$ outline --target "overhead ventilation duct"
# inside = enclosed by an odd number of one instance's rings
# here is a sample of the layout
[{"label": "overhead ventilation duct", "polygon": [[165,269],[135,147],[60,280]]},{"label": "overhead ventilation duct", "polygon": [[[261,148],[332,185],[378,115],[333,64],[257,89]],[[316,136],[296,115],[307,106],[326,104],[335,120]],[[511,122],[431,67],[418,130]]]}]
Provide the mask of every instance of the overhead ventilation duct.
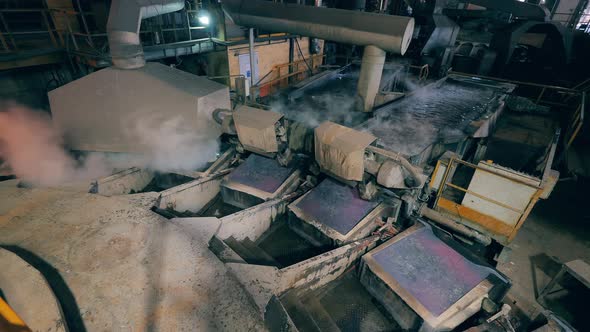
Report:
[{"label": "overhead ventilation duct", "polygon": [[362,59],[357,88],[357,96],[355,108],[360,111],[369,112],[373,109],[376,96],[379,90],[386,55],[385,51],[375,46],[369,45],[370,46],[365,46]]},{"label": "overhead ventilation duct", "polygon": [[238,25],[270,31],[279,31],[338,42],[365,46],[358,86],[356,108],[360,111],[369,112],[373,109],[374,101],[378,91],[385,60],[385,51],[403,55],[406,51],[412,38],[414,27],[414,19],[410,17],[396,16],[329,8],[322,8],[257,0],[224,0],[224,8],[233,21]]},{"label": "overhead ventilation duct", "polygon": [[127,69],[133,69],[145,66],[145,59],[139,33],[142,19],[156,16],[177,11],[184,8],[184,0],[113,0],[111,4],[107,26],[107,32],[109,44],[113,65],[118,68]]},{"label": "overhead ventilation duct", "polygon": [[409,46],[413,34],[414,22],[413,18],[330,8],[325,8],[257,0],[223,0],[225,10],[236,24],[268,31],[279,31],[338,42],[364,46],[373,45],[385,51],[403,55]]}]

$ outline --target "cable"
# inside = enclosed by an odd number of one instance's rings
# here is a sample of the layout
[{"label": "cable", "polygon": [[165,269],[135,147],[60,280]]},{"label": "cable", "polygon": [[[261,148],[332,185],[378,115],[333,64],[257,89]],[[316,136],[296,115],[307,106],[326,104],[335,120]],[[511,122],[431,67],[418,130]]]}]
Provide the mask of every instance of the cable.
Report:
[{"label": "cable", "polygon": [[310,74],[313,74],[313,70],[312,69],[307,62],[302,52],[297,38],[295,38],[295,41],[301,58],[308,68],[310,72]]}]

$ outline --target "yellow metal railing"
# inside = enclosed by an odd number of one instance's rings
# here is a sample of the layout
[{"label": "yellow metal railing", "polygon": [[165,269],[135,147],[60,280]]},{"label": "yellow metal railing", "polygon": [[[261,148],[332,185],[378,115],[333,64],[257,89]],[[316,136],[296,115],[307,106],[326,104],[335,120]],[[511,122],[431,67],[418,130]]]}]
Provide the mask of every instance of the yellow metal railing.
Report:
[{"label": "yellow metal railing", "polygon": [[467,73],[453,71],[449,71],[448,74],[470,77],[474,77],[489,80],[510,83],[523,87],[522,86],[538,89],[538,94],[531,97],[536,103],[556,106],[560,106],[572,108],[570,104],[556,102],[543,99],[546,95],[548,91],[552,91],[564,95],[564,100],[567,100],[574,96],[581,96],[581,91],[577,89],[536,83],[501,78]]},{"label": "yellow metal railing", "polygon": [[[442,210],[478,226],[491,233],[505,237],[507,242],[511,241],[518,231],[543,192],[540,179],[538,186],[523,180],[486,168],[452,157],[448,162],[441,181],[439,185],[434,204],[434,209],[439,211]],[[472,169],[482,171],[532,189],[534,192],[525,208],[520,209],[498,201],[492,198],[456,184],[452,183],[453,175],[456,169],[456,165],[462,165]],[[472,195],[487,202],[518,214],[517,222],[512,226],[494,216],[486,215],[478,211],[453,200],[445,197],[445,193],[448,187],[466,194]],[[436,179],[436,173],[440,171],[441,165],[445,163],[440,160],[431,178]]]},{"label": "yellow metal railing", "polygon": [[[564,136],[563,144],[565,149],[562,152],[562,157],[558,158],[561,160],[565,151],[569,148],[579,133],[583,125],[586,102],[586,95],[590,88],[590,78],[571,88],[557,86],[499,78],[459,72],[449,71],[448,74],[470,77],[475,77],[514,84],[518,86],[523,86],[538,89],[538,94],[532,97],[536,104],[544,104],[550,106],[558,107],[564,110],[571,112],[570,120],[568,121],[569,125]],[[543,99],[549,92],[553,92],[553,95],[561,95],[562,97],[560,101],[549,100]]]},{"label": "yellow metal railing", "polygon": [[264,96],[269,95],[279,90],[287,87],[295,81],[300,81],[316,73],[317,67],[323,60],[324,54],[317,54],[293,62],[276,65],[256,83],[257,84],[250,88],[259,95]]}]

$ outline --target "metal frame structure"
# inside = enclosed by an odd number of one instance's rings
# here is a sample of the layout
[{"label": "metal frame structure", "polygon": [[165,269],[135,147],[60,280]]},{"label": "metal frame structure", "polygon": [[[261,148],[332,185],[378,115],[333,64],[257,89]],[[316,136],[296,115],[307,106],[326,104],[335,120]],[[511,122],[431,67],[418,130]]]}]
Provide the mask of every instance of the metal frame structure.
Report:
[{"label": "metal frame structure", "polygon": [[[25,9],[0,9],[0,55],[10,55],[14,57],[28,56],[22,46],[25,36],[47,36],[53,51],[65,51],[70,54],[88,58],[93,60],[86,63],[100,65],[94,60],[103,60],[107,66],[110,57],[105,50],[108,43],[106,32],[92,32],[88,22],[88,17],[95,16],[94,12],[84,11],[80,0],[74,0],[74,8],[48,8],[45,3],[45,8]],[[194,31],[204,31],[208,28],[204,26],[195,26],[191,24],[190,15],[196,15],[202,8],[202,4],[198,1],[198,8],[186,8],[180,12],[170,13],[152,18],[146,20],[140,35],[150,34],[146,48],[148,52],[152,46],[156,52],[162,48],[188,48],[199,44],[198,52],[202,49],[211,51],[212,47],[201,47],[204,42],[215,46],[214,40],[210,36],[204,37],[195,36]],[[44,29],[28,31],[15,31],[10,25],[6,18],[6,14],[27,14],[37,13],[41,16]],[[70,24],[74,20],[80,22],[80,29],[75,28]],[[175,52],[171,54],[159,52],[163,56],[174,56]],[[63,28],[59,27],[58,21],[66,24]],[[166,38],[168,33],[172,33],[172,40]],[[188,54],[185,52],[179,52],[179,55]]]},{"label": "metal frame structure", "polygon": [[[571,145],[579,133],[583,125],[586,102],[586,96],[590,89],[590,79],[580,83],[572,88],[520,81],[459,72],[449,71],[448,74],[485,79],[515,84],[520,87],[527,87],[535,89],[539,89],[539,93],[535,96],[529,98],[537,104],[542,104],[559,107],[565,110],[571,110],[571,115],[568,128],[563,137],[564,148],[558,160],[561,161],[566,151]],[[561,101],[557,102],[544,99],[548,92],[562,96]],[[577,101],[575,98],[579,98]]]},{"label": "metal frame structure", "polygon": [[[0,42],[2,46],[0,53],[10,53],[19,51],[19,47],[17,41],[18,36],[31,35],[47,35],[56,49],[64,45],[64,41],[59,29],[55,28],[54,18],[52,14],[53,10],[43,8],[38,9],[0,9]],[[9,26],[5,16],[8,13],[39,13],[42,17],[43,21],[42,22],[46,29],[44,30],[22,31],[13,31]],[[55,34],[59,37],[60,43],[58,43]]]},{"label": "metal frame structure", "polygon": [[[539,185],[535,185],[477,165],[458,159],[453,156],[449,159],[437,192],[433,208],[438,211],[442,210],[469,222],[475,223],[495,235],[505,236],[507,244],[514,238],[520,228],[543,193],[542,180],[538,179]],[[455,169],[454,164],[458,164],[466,166],[475,170],[480,170],[533,189],[536,190],[527,205],[524,209],[518,209],[460,186],[452,183],[452,179]],[[475,196],[488,202],[519,214],[519,218],[513,227],[495,218],[479,212],[443,197],[443,194],[448,187]],[[438,171],[440,171],[442,161],[439,160],[431,178],[435,179]]]},{"label": "metal frame structure", "polygon": [[[303,59],[287,63],[276,65],[266,74],[257,81],[255,85],[251,87],[251,93],[254,92],[258,95],[262,96],[269,95],[277,91],[272,89],[279,89],[287,87],[292,82],[288,82],[290,77],[295,77],[295,81],[300,81],[304,78],[317,73],[314,69],[318,63],[318,58],[320,65],[325,55],[321,54],[315,54]],[[288,72],[287,74],[283,74],[283,68],[293,68],[292,72]],[[268,89],[268,93],[261,93],[264,89]],[[300,65],[304,65],[304,69],[300,69]],[[312,72],[309,71],[308,64],[311,68]],[[268,78],[270,78],[268,81],[262,82]]]}]

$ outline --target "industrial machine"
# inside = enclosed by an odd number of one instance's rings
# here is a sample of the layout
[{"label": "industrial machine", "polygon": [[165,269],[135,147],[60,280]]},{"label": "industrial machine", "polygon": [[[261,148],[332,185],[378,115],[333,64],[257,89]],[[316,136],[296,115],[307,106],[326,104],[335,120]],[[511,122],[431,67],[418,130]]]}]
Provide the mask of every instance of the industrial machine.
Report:
[{"label": "industrial machine", "polygon": [[[553,13],[543,4],[508,0],[500,1],[408,1],[419,30],[409,51],[419,64],[431,65],[433,73],[443,77],[450,67],[456,71],[484,75],[518,78],[523,79],[522,74],[526,72],[530,75],[532,70],[543,72],[545,67],[554,69],[561,68],[568,61],[571,51],[572,33],[563,23],[551,20]],[[547,57],[550,49],[553,60]],[[540,75],[534,80],[543,80]]]},{"label": "industrial machine", "polygon": [[[372,125],[376,118],[364,122],[355,129],[327,121],[312,129],[314,136],[313,155],[303,156],[289,152],[290,131],[300,125],[277,113],[245,106],[217,112],[226,142],[226,149],[207,169],[179,174],[182,183],[160,191],[152,210],[170,218],[191,217],[196,224],[200,218],[216,218],[221,226],[210,242],[210,247],[249,291],[269,326],[274,330],[295,330],[375,328],[417,330],[448,330],[454,328],[481,310],[483,301],[500,301],[510,283],[507,279],[456,241],[471,242],[468,238],[488,244],[496,229],[485,223],[473,226],[470,214],[462,214],[455,220],[442,212],[444,196],[438,196],[434,206],[429,204],[429,183],[435,190],[448,185],[448,179],[469,149],[456,147],[450,160],[446,153],[431,176],[426,165],[439,159],[445,148],[433,149],[434,145],[461,147],[480,137],[474,133],[491,130],[494,116],[506,87],[490,87],[484,84],[482,88],[489,100],[477,108],[469,101],[466,109],[478,114],[457,117],[464,127],[456,127],[460,134],[449,140],[444,134],[402,154],[393,150],[404,143],[388,141],[384,131]],[[93,191],[99,194],[121,194],[152,189],[137,187],[160,176],[141,169],[130,169],[93,183]],[[491,171],[480,164],[469,185],[469,196],[478,198],[484,193],[477,186],[482,172]],[[380,112],[396,116],[407,100],[401,99]],[[340,313],[342,305],[361,304],[349,318]],[[465,200],[463,205],[477,209],[482,208],[482,203]],[[471,84],[448,78],[447,84]],[[533,201],[533,196],[521,196],[525,200]],[[420,92],[405,98],[418,98]]]},{"label": "industrial machine", "polygon": [[[413,18],[363,13],[351,20],[349,11],[257,1],[224,1],[229,15],[238,24],[357,44],[365,47],[358,77],[350,76],[353,86],[328,74],[322,86],[306,87],[306,94],[314,94],[314,88],[329,92],[332,85],[354,97],[347,114],[313,109],[311,121],[292,110],[269,110],[249,105],[232,105],[226,86],[159,64],[143,62],[139,44],[115,46],[114,64],[119,68],[107,68],[50,92],[50,100],[56,123],[64,130],[72,147],[79,150],[142,154],[160,142],[129,134],[129,124],[144,121],[158,124],[178,117],[181,129],[197,135],[188,143],[221,148],[214,161],[158,174],[149,168],[131,167],[92,182],[90,192],[106,196],[153,191],[158,193],[150,208],[166,218],[190,218],[196,224],[206,219],[220,224],[208,245],[248,291],[271,331],[363,330],[452,330],[478,313],[488,317],[492,312],[480,312],[485,303],[499,304],[511,282],[494,268],[489,255],[511,241],[538,199],[548,197],[559,175],[551,170],[553,135],[543,146],[539,174],[526,174],[486,159],[486,147],[506,109],[506,100],[515,87],[507,83],[450,75],[384,103],[378,103],[386,50],[403,55],[408,47],[415,27]],[[427,40],[423,57],[434,56],[443,67],[457,31],[446,36],[447,43],[440,50]],[[439,28],[449,22],[437,11],[432,35],[442,37]],[[117,27],[112,42],[129,42]],[[134,5],[137,16],[152,11]]]}]

